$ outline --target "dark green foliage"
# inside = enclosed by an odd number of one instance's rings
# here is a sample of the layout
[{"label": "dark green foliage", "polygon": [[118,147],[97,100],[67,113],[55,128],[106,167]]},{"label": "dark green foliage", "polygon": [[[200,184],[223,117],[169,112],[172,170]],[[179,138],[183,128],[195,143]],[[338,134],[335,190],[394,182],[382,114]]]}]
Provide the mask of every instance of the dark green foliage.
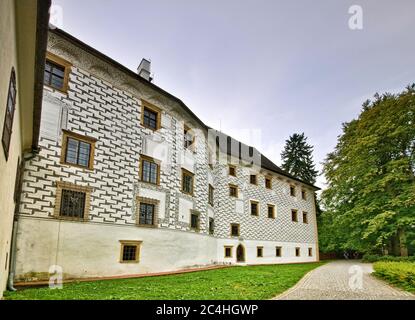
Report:
[{"label": "dark green foliage", "polygon": [[374,267],[374,275],[389,282],[390,283],[403,289],[411,292],[415,292],[415,263],[411,262],[376,262],[373,267]]},{"label": "dark green foliage", "polygon": [[365,254],[362,258],[362,262],[372,263],[380,261],[387,262],[415,262],[415,256],[402,257],[400,256],[380,255],[369,254]]}]

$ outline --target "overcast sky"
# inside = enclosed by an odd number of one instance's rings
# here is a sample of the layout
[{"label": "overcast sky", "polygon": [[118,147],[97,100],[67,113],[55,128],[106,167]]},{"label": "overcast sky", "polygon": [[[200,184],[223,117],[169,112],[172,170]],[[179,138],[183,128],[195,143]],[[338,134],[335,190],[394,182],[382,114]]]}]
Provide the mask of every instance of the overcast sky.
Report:
[{"label": "overcast sky", "polygon": [[[63,10],[63,29],[134,71],[143,57],[151,59],[154,83],[183,100],[206,124],[223,131],[248,144],[253,144],[277,164],[281,164],[280,153],[288,136],[296,132],[304,132],[315,149],[314,158],[319,170],[327,153],[333,150],[343,122],[349,121],[359,114],[362,102],[377,92],[397,92],[415,81],[415,0],[409,0],[267,0],[154,0],[148,1],[126,0],[54,0]],[[349,7],[359,4],[363,10],[363,30],[349,29]],[[317,184],[324,188],[322,176]],[[257,141],[258,131],[261,135],[261,141]]]}]

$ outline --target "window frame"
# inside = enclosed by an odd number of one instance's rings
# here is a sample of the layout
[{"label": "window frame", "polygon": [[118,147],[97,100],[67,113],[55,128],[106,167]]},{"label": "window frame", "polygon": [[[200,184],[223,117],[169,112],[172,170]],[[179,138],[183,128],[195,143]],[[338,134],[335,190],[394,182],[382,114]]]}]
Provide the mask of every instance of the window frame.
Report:
[{"label": "window frame", "polygon": [[296,191],[296,186],[291,184],[290,187],[290,196],[295,197],[296,197],[297,192]]},{"label": "window frame", "polygon": [[301,257],[301,248],[299,247],[295,247],[295,257]]},{"label": "window frame", "polygon": [[[158,107],[144,100],[141,100],[141,125],[144,127],[153,131],[158,131],[161,127],[161,109]],[[154,128],[146,124],[145,125],[144,118],[145,109],[147,109],[152,112],[156,114],[156,127]]]},{"label": "window frame", "polygon": [[[195,152],[196,148],[196,135],[193,129],[185,124],[183,134],[184,134],[183,145],[184,150],[188,150],[192,152]],[[191,132],[190,134],[192,138],[192,142],[190,145],[186,146],[186,141],[187,143],[186,137],[186,133],[190,131]]]},{"label": "window frame", "polygon": [[208,204],[213,207],[214,205],[214,187],[210,184],[209,183],[208,190]]},{"label": "window frame", "polygon": [[[6,162],[8,161],[13,130],[14,118],[15,113],[16,109],[17,95],[17,84],[16,73],[14,67],[12,67],[10,76],[9,81],[9,85],[7,93],[7,99],[2,136],[2,144]],[[12,98],[11,111],[9,108],[9,102]],[[10,123],[10,128],[8,128],[7,124],[8,120]],[[6,135],[7,132],[7,137]]]},{"label": "window frame", "polygon": [[[256,257],[259,258],[263,258],[264,256],[264,247],[262,246],[257,246],[256,248],[257,252]],[[258,253],[261,252],[261,254]]]},{"label": "window frame", "polygon": [[308,249],[308,257],[313,257],[313,249],[314,248],[310,247]]},{"label": "window frame", "polygon": [[215,218],[209,217],[209,235],[214,235],[215,228],[214,219]]},{"label": "window frame", "polygon": [[[185,194],[192,196],[194,195],[195,183],[195,174],[183,168],[182,169],[181,189],[181,191],[184,195]],[[191,177],[191,185],[192,189],[191,192],[184,190],[185,183],[185,176],[187,176]]]},{"label": "window frame", "polygon": [[[231,223],[230,228],[230,236],[233,237],[240,237],[240,224],[235,223]],[[237,233],[235,236],[233,233],[233,227],[237,227]]]},{"label": "window frame", "polygon": [[[255,175],[251,174],[250,177],[250,184],[253,185],[257,186],[258,184],[258,175]],[[255,182],[252,182],[252,177],[255,177]]]},{"label": "window frame", "polygon": [[[228,175],[231,176],[236,177],[237,175],[236,170],[236,166],[234,165],[228,165]],[[234,174],[231,173],[232,169],[233,171]]]},{"label": "window frame", "polygon": [[[156,199],[147,198],[143,197],[137,197],[136,200],[136,211],[135,209],[136,217],[136,225],[139,227],[153,228],[157,228],[158,226],[159,207],[160,201]],[[143,224],[140,222],[141,208],[141,204],[152,205],[154,206],[153,219],[153,224]]]},{"label": "window frame", "polygon": [[[160,175],[161,165],[161,161],[158,160],[148,156],[140,154],[139,169],[139,178],[141,182],[150,184],[155,185],[160,185]],[[145,181],[143,178],[144,171],[143,170],[143,162],[145,161],[156,164],[157,165],[157,169],[156,182],[154,183],[150,181]]]},{"label": "window frame", "polygon": [[[250,215],[253,216],[259,217],[260,213],[260,205],[259,201],[255,200],[250,200]],[[254,215],[252,212],[252,204],[256,204],[256,212]]]},{"label": "window frame", "polygon": [[[64,220],[77,221],[85,222],[89,220],[90,205],[91,199],[92,188],[88,186],[82,186],[67,182],[58,181],[56,185],[55,207],[54,212],[54,217],[58,219]],[[81,192],[85,193],[85,197],[84,212],[83,217],[70,217],[61,215],[62,195],[62,190],[67,190],[75,192]]]},{"label": "window frame", "polygon": [[[233,256],[233,246],[224,246],[224,258],[232,258]],[[227,255],[227,249],[229,249],[230,255]]]},{"label": "window frame", "polygon": [[[93,170],[94,168],[95,152],[97,139],[92,137],[87,136],[63,129],[62,132],[61,156],[60,160],[60,164],[67,165],[75,167],[89,170]],[[90,150],[88,166],[83,166],[83,165],[66,162],[67,155],[68,141],[69,138],[86,143],[90,144],[91,147]]]},{"label": "window frame", "polygon": [[302,214],[302,220],[304,221],[301,221],[305,224],[308,224],[309,223],[308,218],[308,212],[303,211]]},{"label": "window frame", "polygon": [[307,200],[307,191],[304,189],[301,190],[301,194],[302,200],[308,201]]},{"label": "window frame", "polygon": [[276,246],[275,249],[276,249],[275,254],[275,256],[279,258],[280,257],[282,257],[282,246]]},{"label": "window frame", "polygon": [[[294,222],[298,223],[299,222],[298,219],[298,210],[296,209],[291,209],[291,221]],[[294,216],[293,215],[295,212],[295,219],[293,219]]]},{"label": "window frame", "polygon": [[[275,205],[271,204],[267,204],[267,217],[270,219],[275,219]],[[270,218],[270,214],[269,209],[272,208],[272,215]]]},{"label": "window frame", "polygon": [[[270,176],[266,176],[264,181],[265,185],[265,188],[271,190],[272,188],[272,177]],[[269,181],[269,186],[267,186],[267,181]]]},{"label": "window frame", "polygon": [[[128,240],[119,240],[120,244],[121,244],[120,253],[119,263],[128,264],[134,263],[138,263],[140,262],[140,258],[142,241]],[[123,259],[124,255],[124,247],[126,247],[127,246],[135,246],[136,248],[136,256],[134,260],[125,260]]]},{"label": "window frame", "polygon": [[[193,210],[191,210],[190,214],[190,218],[189,225],[190,229],[195,231],[198,232],[200,231],[200,219],[201,217],[200,212]],[[197,226],[195,227],[192,226],[192,216],[197,216]]]},{"label": "window frame", "polygon": [[[239,190],[238,186],[233,184],[229,184],[229,192],[229,196],[235,198],[239,198]],[[234,188],[236,189],[236,193],[235,195],[231,195],[231,191],[230,191],[233,187]]]},{"label": "window frame", "polygon": [[[47,51],[46,56],[45,63],[45,67],[46,69],[46,64],[48,61],[51,63],[61,67],[64,68],[64,73],[63,84],[62,88],[58,88],[54,86],[51,84],[47,84],[43,82],[43,85],[54,90],[56,90],[64,94],[67,94],[69,87],[69,80],[72,67],[72,63],[64,59],[57,55]],[[46,72],[46,70],[43,71]]]}]

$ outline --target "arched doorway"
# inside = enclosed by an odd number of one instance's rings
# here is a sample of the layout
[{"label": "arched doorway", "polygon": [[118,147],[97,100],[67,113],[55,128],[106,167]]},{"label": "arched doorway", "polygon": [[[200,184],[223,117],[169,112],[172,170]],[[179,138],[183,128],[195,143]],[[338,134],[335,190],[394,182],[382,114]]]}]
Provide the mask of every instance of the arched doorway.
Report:
[{"label": "arched doorway", "polygon": [[240,244],[241,245],[238,245],[236,252],[236,258],[237,262],[245,262],[245,250],[244,246]]}]

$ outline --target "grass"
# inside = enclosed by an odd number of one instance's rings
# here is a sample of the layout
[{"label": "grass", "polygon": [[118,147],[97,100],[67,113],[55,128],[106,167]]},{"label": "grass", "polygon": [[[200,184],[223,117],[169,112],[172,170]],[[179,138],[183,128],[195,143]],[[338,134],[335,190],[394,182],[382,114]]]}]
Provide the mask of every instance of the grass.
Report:
[{"label": "grass", "polygon": [[374,271],[374,275],[390,283],[407,291],[415,293],[415,262],[377,262],[373,264]]},{"label": "grass", "polygon": [[297,283],[305,274],[324,263],[308,263],[306,264],[276,265],[256,266],[234,267],[174,275],[128,279],[105,280],[90,282],[77,282],[64,284],[63,289],[32,288],[14,292],[5,292],[5,298],[10,300],[134,300],[252,300],[269,299],[285,291]]}]

